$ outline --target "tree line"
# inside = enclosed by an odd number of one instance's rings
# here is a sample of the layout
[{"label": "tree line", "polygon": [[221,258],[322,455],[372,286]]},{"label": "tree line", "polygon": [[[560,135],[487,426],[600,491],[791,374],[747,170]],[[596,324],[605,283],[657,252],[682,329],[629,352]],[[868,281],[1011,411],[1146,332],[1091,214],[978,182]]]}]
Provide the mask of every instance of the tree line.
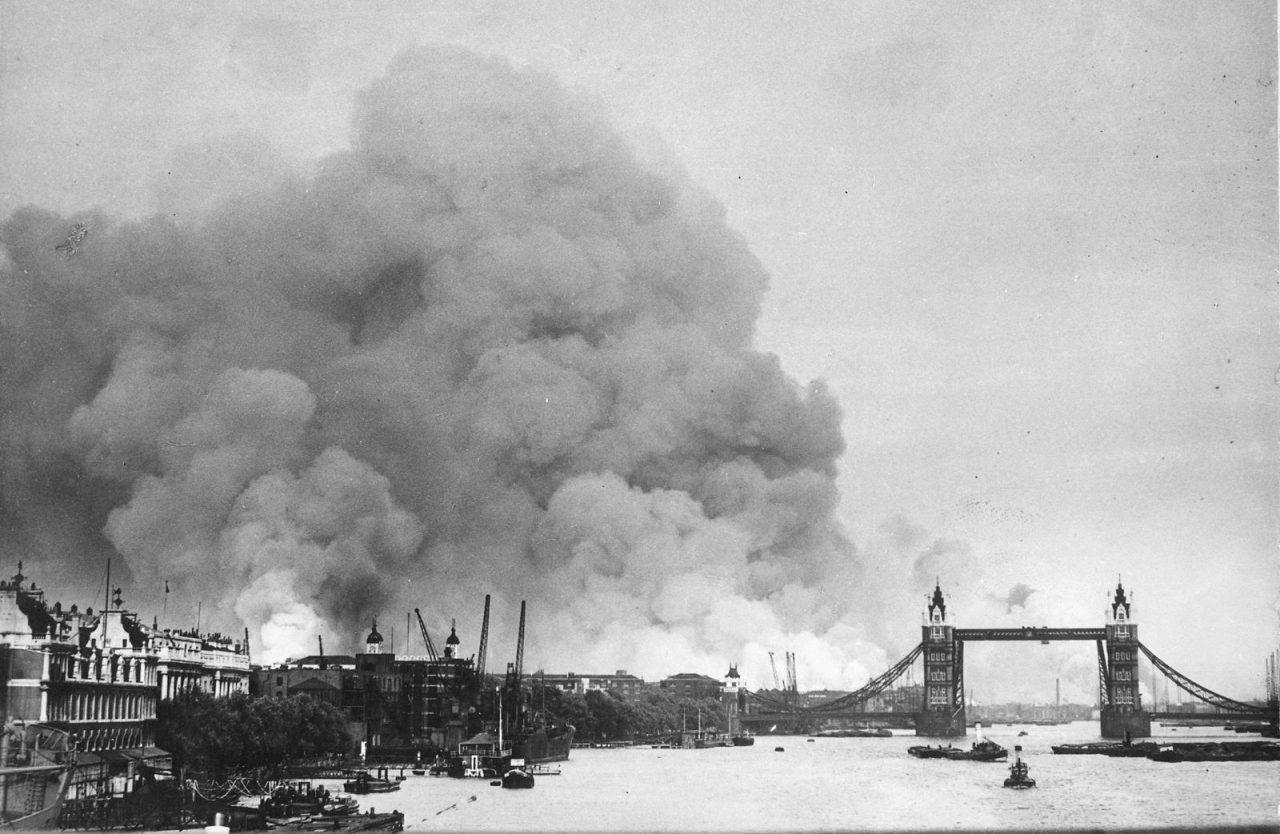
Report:
[{"label": "tree line", "polygon": [[[175,767],[183,767],[219,778],[250,771],[275,768],[292,761],[353,754],[359,739],[353,738],[347,718],[340,708],[303,694],[271,699],[240,693],[222,698],[194,689],[160,702],[157,712],[156,745],[172,754]],[[728,715],[718,698],[682,699],[663,689],[646,690],[632,700],[622,700],[605,691],[567,692],[551,687],[534,686],[525,708],[550,722],[573,724],[576,739],[587,741],[615,741],[673,736],[683,730],[729,731]]]},{"label": "tree line", "polygon": [[340,708],[302,694],[281,698],[261,698],[242,693],[220,698],[193,688],[159,703],[157,711],[156,745],[172,754],[175,768],[184,767],[219,778],[252,770],[277,767],[288,761],[347,754],[354,749],[355,741],[351,735],[346,717]]},{"label": "tree line", "polygon": [[605,691],[593,690],[584,693],[568,692],[552,687],[535,686],[529,699],[529,710],[541,713],[551,722],[572,724],[576,728],[575,739],[587,741],[612,741],[673,735],[683,730],[696,731],[699,725],[706,731],[729,732],[727,712],[717,697],[698,699],[681,698],[664,689],[646,689],[634,699],[624,700]]}]

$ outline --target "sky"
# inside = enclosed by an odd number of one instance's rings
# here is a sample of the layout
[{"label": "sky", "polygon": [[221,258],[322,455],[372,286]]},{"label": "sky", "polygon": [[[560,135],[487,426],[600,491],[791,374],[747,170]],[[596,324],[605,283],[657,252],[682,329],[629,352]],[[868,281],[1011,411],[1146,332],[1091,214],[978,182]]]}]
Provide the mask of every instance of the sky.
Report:
[{"label": "sky", "polygon": [[[537,589],[530,659],[560,672],[571,657],[656,678],[670,658],[710,667],[737,662],[753,688],[770,686],[767,652],[796,651],[800,686],[854,688],[914,646],[925,594],[939,582],[959,626],[1099,626],[1117,578],[1132,592],[1144,644],[1197,682],[1236,698],[1261,695],[1265,657],[1280,644],[1277,303],[1276,24],[1274,4],[1258,2],[988,3],[429,3],[123,4],[6,3],[0,6],[0,215],[29,217],[8,230],[9,281],[37,261],[14,255],[25,228],[91,226],[82,254],[41,267],[51,288],[71,263],[116,274],[135,256],[161,277],[182,274],[182,256],[147,256],[169,234],[195,248],[254,227],[288,231],[312,190],[388,197],[342,166],[421,152],[454,173],[488,164],[498,177],[558,158],[547,137],[583,143],[601,195],[650,193],[642,170],[676,184],[679,226],[695,238],[688,263],[714,260],[729,275],[685,299],[697,312],[651,340],[655,356],[695,329],[686,364],[722,355],[740,377],[734,400],[778,393],[750,419],[768,436],[803,435],[779,465],[757,454],[734,495],[766,480],[782,511],[764,533],[726,510],[721,450],[669,448],[718,470],[577,458],[555,477],[521,457],[529,499],[512,510],[529,535],[444,534],[442,486],[397,467],[390,417],[366,450],[320,383],[361,362],[416,369],[425,391],[437,382],[401,339],[380,353],[332,348],[324,328],[289,346],[267,345],[191,374],[149,422],[111,405],[141,395],[121,381],[148,344],[140,327],[94,320],[83,366],[62,368],[36,333],[11,325],[29,356],[8,408],[24,414],[6,433],[9,544],[3,554],[74,564],[41,580],[71,597],[102,593],[99,576],[62,548],[121,549],[135,598],[188,617],[191,607],[141,588],[157,575],[230,559],[276,493],[324,495],[329,474],[379,497],[359,553],[427,584],[466,574],[461,551],[489,547],[509,633],[517,587],[501,585],[509,554],[534,553],[510,574],[527,579],[587,574],[576,601]],[[196,465],[130,440],[133,459],[117,462],[130,421],[200,444],[226,427],[209,416],[251,388],[260,404],[293,387],[281,424],[261,431],[290,445],[275,458],[263,441],[235,447],[244,462],[220,509],[172,542],[165,531],[188,520]],[[1089,699],[1097,661],[1069,644],[1033,648],[973,647],[966,674],[978,700],[1051,700],[1058,675],[1066,696]],[[507,96],[540,151],[524,161],[485,112],[480,129],[414,134],[433,113],[467,115]],[[222,626],[289,624],[264,608],[273,587],[247,554],[230,568],[246,581]],[[627,593],[646,598],[642,645],[582,603],[627,607]],[[220,300],[210,307],[234,322],[213,344],[231,343],[274,326]],[[680,592],[650,575],[703,559],[735,578],[726,591],[712,570],[687,576]],[[411,60],[389,71],[400,51],[421,44],[458,46],[470,57]],[[56,471],[89,485],[57,508],[39,488]],[[606,652],[560,654],[553,645],[578,628]],[[77,507],[95,529],[63,543],[53,532]],[[451,390],[437,410],[465,426],[470,393]],[[535,222],[504,203],[490,236]],[[652,519],[678,531],[677,557],[645,555],[664,546]],[[697,623],[670,612],[703,593],[741,606],[696,603]],[[301,594],[290,634],[306,632],[314,612]],[[197,326],[147,327],[187,346]],[[282,178],[292,184],[245,203],[226,203]],[[478,611],[434,613],[436,629],[456,616],[474,631]],[[378,584],[356,575],[361,618]],[[444,474],[459,461],[438,450],[421,459]],[[381,256],[345,247],[334,258],[382,264]],[[46,318],[78,304],[45,292]],[[282,577],[323,596],[324,578]],[[382,614],[405,640],[404,606]],[[539,358],[582,368],[539,342]],[[790,540],[774,529],[809,513]],[[47,401],[50,380],[80,380]],[[554,433],[552,417],[522,435]],[[145,297],[124,278],[118,296]],[[95,283],[97,306],[117,291]]]}]

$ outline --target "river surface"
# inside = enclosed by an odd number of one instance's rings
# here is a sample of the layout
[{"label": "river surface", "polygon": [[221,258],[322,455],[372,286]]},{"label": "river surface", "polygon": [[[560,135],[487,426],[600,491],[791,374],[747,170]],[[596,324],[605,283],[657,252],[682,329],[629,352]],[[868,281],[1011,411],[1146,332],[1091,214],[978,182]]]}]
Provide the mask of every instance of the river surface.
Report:
[{"label": "river surface", "polygon": [[[692,750],[639,748],[574,750],[558,776],[541,776],[532,790],[502,790],[485,780],[411,776],[397,793],[360,797],[363,809],[404,811],[407,831],[791,831],[965,829],[973,830],[1186,828],[1209,829],[1236,826],[1267,826],[1280,831],[1280,762],[1161,763],[1139,758],[1052,754],[1050,744],[1100,740],[1096,721],[1054,726],[1001,725],[985,728],[982,733],[1010,749],[1019,743],[1038,788],[1020,791],[1002,788],[1009,764],[917,759],[907,754],[908,746],[936,741],[905,734],[889,738],[815,739],[799,736],[761,736],[753,747]],[[1214,728],[1155,728],[1153,741],[1256,740],[1258,736],[1226,733]],[[974,738],[972,729],[969,738],[950,741],[966,747]]]}]

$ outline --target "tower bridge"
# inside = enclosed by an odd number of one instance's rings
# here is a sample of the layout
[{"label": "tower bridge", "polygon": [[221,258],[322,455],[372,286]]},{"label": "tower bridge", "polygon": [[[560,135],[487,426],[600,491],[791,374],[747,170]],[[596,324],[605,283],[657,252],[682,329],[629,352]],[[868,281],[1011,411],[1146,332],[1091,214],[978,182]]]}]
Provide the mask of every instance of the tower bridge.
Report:
[{"label": "tower bridge", "polygon": [[[1008,628],[955,628],[947,616],[946,602],[938,584],[928,604],[921,642],[896,664],[854,692],[817,705],[799,707],[794,689],[781,698],[743,690],[742,722],[757,727],[781,723],[810,723],[834,718],[868,720],[914,724],[917,735],[949,737],[966,734],[964,647],[967,642],[994,641],[1037,641],[1044,644],[1063,641],[1093,641],[1096,645],[1099,677],[1098,700],[1101,717],[1101,733],[1104,738],[1149,737],[1153,718],[1189,717],[1186,713],[1158,712],[1144,704],[1139,685],[1139,656],[1143,658],[1189,695],[1215,708],[1217,713],[1191,712],[1191,717],[1277,722],[1276,692],[1268,691],[1270,703],[1265,707],[1232,699],[1204,687],[1165,663],[1138,639],[1138,627],[1132,616],[1132,605],[1121,583],[1117,584],[1103,628],[1062,628],[1043,626]],[[912,712],[869,709],[869,703],[890,688],[922,658],[924,674],[921,699]]]}]

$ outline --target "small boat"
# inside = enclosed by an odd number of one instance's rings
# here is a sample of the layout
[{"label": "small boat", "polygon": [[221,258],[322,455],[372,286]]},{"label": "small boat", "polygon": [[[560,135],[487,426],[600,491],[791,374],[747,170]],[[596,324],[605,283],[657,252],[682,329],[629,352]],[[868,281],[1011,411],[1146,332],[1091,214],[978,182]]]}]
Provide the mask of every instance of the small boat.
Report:
[{"label": "small boat", "polygon": [[366,771],[360,771],[351,779],[344,781],[343,786],[344,791],[351,794],[358,794],[385,793],[399,790],[401,786],[399,781],[388,778],[385,769],[380,769],[376,776]]},{"label": "small boat", "polygon": [[359,807],[358,801],[354,797],[344,794],[332,794],[320,809],[320,815],[328,817],[347,816],[355,813]]},{"label": "small boat", "polygon": [[784,752],[785,748],[781,746],[778,746],[774,748],[774,752]]},{"label": "small boat", "polygon": [[731,742],[733,746],[738,747],[753,746],[755,742],[755,737],[748,732],[745,732],[731,737]]},{"label": "small boat", "polygon": [[1007,757],[1007,749],[992,741],[985,739],[974,743],[970,749],[949,746],[913,746],[907,749],[909,754],[918,758],[932,758],[954,760],[983,761],[1004,761]]},{"label": "small boat", "polygon": [[0,731],[0,750],[4,751],[0,766],[0,792],[4,797],[0,811],[0,828],[22,829],[52,827],[58,818],[75,770],[76,752],[73,740],[67,731],[48,724],[10,721]]},{"label": "small boat", "polygon": [[1022,761],[1021,754],[1022,749],[1021,745],[1015,745],[1015,759],[1010,768],[1010,776],[1004,780],[1003,786],[1007,788],[1023,789],[1036,787],[1036,781],[1028,776],[1028,766]]},{"label": "small boat", "polygon": [[561,774],[561,769],[558,767],[553,767],[549,764],[543,763],[535,763],[526,766],[524,769],[534,776],[556,776]]},{"label": "small boat", "polygon": [[1104,754],[1106,751],[1124,746],[1117,742],[1085,742],[1087,743],[1051,745],[1051,749],[1054,754],[1065,755]]},{"label": "small boat", "polygon": [[819,736],[825,738],[855,738],[878,737],[892,737],[893,733],[889,729],[883,728],[856,728],[852,729],[842,729],[826,731],[819,733]]},{"label": "small boat", "polygon": [[508,789],[524,789],[533,788],[535,783],[534,775],[526,770],[521,768],[513,768],[504,773],[501,779],[501,787]]}]

